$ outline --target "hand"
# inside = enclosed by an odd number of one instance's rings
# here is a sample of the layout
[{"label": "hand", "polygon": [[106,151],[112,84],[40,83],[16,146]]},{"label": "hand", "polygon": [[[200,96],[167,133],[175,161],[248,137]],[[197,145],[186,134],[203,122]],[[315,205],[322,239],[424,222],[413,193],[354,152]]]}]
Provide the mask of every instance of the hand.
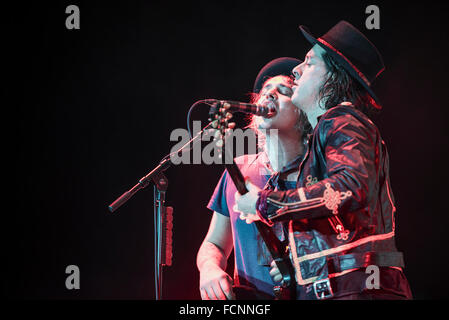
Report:
[{"label": "hand", "polygon": [[256,203],[258,199],[258,193],[261,189],[251,183],[249,179],[246,179],[246,187],[248,191],[245,195],[240,195],[237,191],[235,194],[235,204],[233,210],[240,213],[240,219],[245,220],[248,224],[254,221],[260,220],[260,218],[257,214],[256,207]]},{"label": "hand", "polygon": [[232,290],[232,285],[233,281],[231,277],[223,270],[219,266],[211,265],[200,272],[200,288],[201,298],[204,300],[235,300],[235,296]]},{"label": "hand", "polygon": [[270,266],[271,268],[270,272],[269,273],[272,278],[274,282],[281,282],[283,278],[274,260],[273,260]]}]

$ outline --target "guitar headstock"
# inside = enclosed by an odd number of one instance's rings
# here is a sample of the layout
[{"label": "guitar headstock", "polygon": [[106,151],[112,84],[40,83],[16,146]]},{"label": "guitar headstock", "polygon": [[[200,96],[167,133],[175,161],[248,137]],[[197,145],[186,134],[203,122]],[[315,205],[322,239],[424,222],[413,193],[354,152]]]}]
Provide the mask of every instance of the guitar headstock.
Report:
[{"label": "guitar headstock", "polygon": [[233,117],[231,112],[227,111],[231,107],[227,102],[222,105],[221,101],[213,105],[209,112],[210,116],[209,120],[211,123],[212,130],[215,130],[214,138],[218,151],[218,157],[223,160],[223,152],[225,153],[224,162],[226,169],[240,194],[244,194],[248,192],[245,185],[245,180],[238,166],[234,161],[232,151],[226,147],[225,140],[232,135],[232,131],[235,127],[235,123],[230,121]]},{"label": "guitar headstock", "polygon": [[227,137],[231,134],[231,130],[235,127],[235,123],[230,121],[233,117],[232,113],[228,111],[230,105],[226,103],[222,104],[221,102],[217,102],[211,109],[209,116],[210,116],[208,120],[211,121],[211,126],[215,132],[214,133],[214,140],[220,152],[219,156],[221,159],[221,151]]}]

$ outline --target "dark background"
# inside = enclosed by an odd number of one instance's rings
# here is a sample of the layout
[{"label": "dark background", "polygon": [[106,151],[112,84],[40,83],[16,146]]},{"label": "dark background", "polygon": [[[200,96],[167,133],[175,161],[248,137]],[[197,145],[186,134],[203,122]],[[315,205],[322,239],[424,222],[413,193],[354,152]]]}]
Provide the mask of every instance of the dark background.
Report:
[{"label": "dark background", "polygon": [[[119,3],[84,1],[54,1],[50,4],[20,2],[18,6],[2,8],[7,43],[2,47],[9,56],[3,61],[8,71],[4,91],[4,143],[12,150],[4,155],[7,161],[4,183],[13,194],[5,194],[3,228],[6,272],[2,275],[4,296],[14,299],[154,299],[153,246],[153,188],[144,189],[112,215],[106,207],[159,163],[175,143],[169,140],[172,129],[185,128],[187,110],[198,99],[213,98],[247,101],[258,70],[270,60],[282,56],[303,57],[310,47],[297,29],[300,24],[306,25],[319,37],[342,18],[355,25],[371,39],[382,53],[387,67],[373,87],[385,106],[382,113],[373,118],[389,148],[391,163],[391,179],[397,207],[397,246],[405,255],[407,276],[416,299],[448,298],[448,176],[446,152],[448,147],[447,113],[447,3],[428,1],[412,2],[318,1],[187,2],[125,1]],[[164,298],[169,299],[199,299],[196,254],[209,225],[210,213],[206,205],[223,170],[221,166],[185,165],[172,167],[165,173],[170,181],[166,204],[174,207],[174,251],[173,266],[164,270]],[[65,267],[76,264],[81,270],[81,290],[65,289]],[[65,8],[71,4],[79,5],[81,15],[81,30],[67,30]],[[367,30],[365,9],[371,3],[380,7],[380,30]],[[194,119],[206,121],[207,107],[193,113]]]}]

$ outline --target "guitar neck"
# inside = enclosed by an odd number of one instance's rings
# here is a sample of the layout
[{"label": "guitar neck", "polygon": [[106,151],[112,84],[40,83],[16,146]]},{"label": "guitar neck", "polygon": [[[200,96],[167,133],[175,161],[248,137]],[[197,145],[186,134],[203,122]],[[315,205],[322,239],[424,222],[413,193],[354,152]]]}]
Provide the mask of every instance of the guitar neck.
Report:
[{"label": "guitar neck", "polygon": [[[282,276],[285,287],[290,289],[283,291],[278,291],[274,289],[275,296],[282,295],[286,295],[282,299],[295,299],[295,289],[294,270],[289,260],[285,245],[278,239],[271,228],[260,221],[255,221],[253,222],[266,245],[273,259],[276,263]],[[243,195],[249,191],[246,188],[244,177],[238,167],[233,160],[231,164],[226,164],[225,166],[239,193]]]},{"label": "guitar neck", "polygon": [[247,193],[248,191],[245,184],[245,180],[239,168],[235,162],[234,163],[234,159],[231,164],[225,164],[225,166],[238,191],[242,195]]},{"label": "guitar neck", "polygon": [[[262,237],[269,243],[273,243],[273,249],[272,247],[271,252],[274,258],[281,258],[283,254],[281,250],[282,246],[281,242],[268,227],[266,227],[264,223],[260,221],[254,221],[255,224]],[[243,195],[247,193],[248,191],[246,187],[244,178],[238,166],[237,166],[233,160],[231,164],[226,164],[225,166],[239,193]]]},{"label": "guitar neck", "polygon": [[[271,227],[267,226],[263,221],[255,221],[253,222],[266,245],[273,259],[278,267],[283,279],[281,286],[275,286],[273,292],[277,299],[295,299],[296,293],[293,267],[290,262],[286,247],[277,237]],[[223,147],[224,159],[227,160],[232,159],[232,162],[225,161],[225,166],[229,175],[234,183],[238,192],[242,195],[248,193],[248,189],[246,188],[245,179],[235,161],[233,156],[225,146],[225,139],[223,138]],[[222,129],[226,128],[226,121],[221,121],[225,123],[225,125],[221,127],[220,132],[223,137],[225,137],[227,133]],[[221,119],[223,119],[223,115],[216,119]]]}]

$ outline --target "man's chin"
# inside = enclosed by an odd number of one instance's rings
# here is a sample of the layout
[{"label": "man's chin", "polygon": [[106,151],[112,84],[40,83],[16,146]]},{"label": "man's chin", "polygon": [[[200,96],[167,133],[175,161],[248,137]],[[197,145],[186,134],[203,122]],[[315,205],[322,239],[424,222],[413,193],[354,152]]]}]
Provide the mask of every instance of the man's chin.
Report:
[{"label": "man's chin", "polygon": [[291,100],[294,105],[299,108],[300,107],[300,103],[298,95],[295,93],[298,91],[295,91],[291,97]]},{"label": "man's chin", "polygon": [[293,95],[291,99],[292,102],[294,106],[301,110],[301,111],[305,111],[300,100],[298,96]]},{"label": "man's chin", "polygon": [[266,118],[257,125],[258,129],[272,129],[273,127],[273,118]]},{"label": "man's chin", "polygon": [[271,123],[265,122],[265,121],[261,123],[260,123],[257,128],[260,129],[264,130],[266,129],[270,129],[271,127]]}]

